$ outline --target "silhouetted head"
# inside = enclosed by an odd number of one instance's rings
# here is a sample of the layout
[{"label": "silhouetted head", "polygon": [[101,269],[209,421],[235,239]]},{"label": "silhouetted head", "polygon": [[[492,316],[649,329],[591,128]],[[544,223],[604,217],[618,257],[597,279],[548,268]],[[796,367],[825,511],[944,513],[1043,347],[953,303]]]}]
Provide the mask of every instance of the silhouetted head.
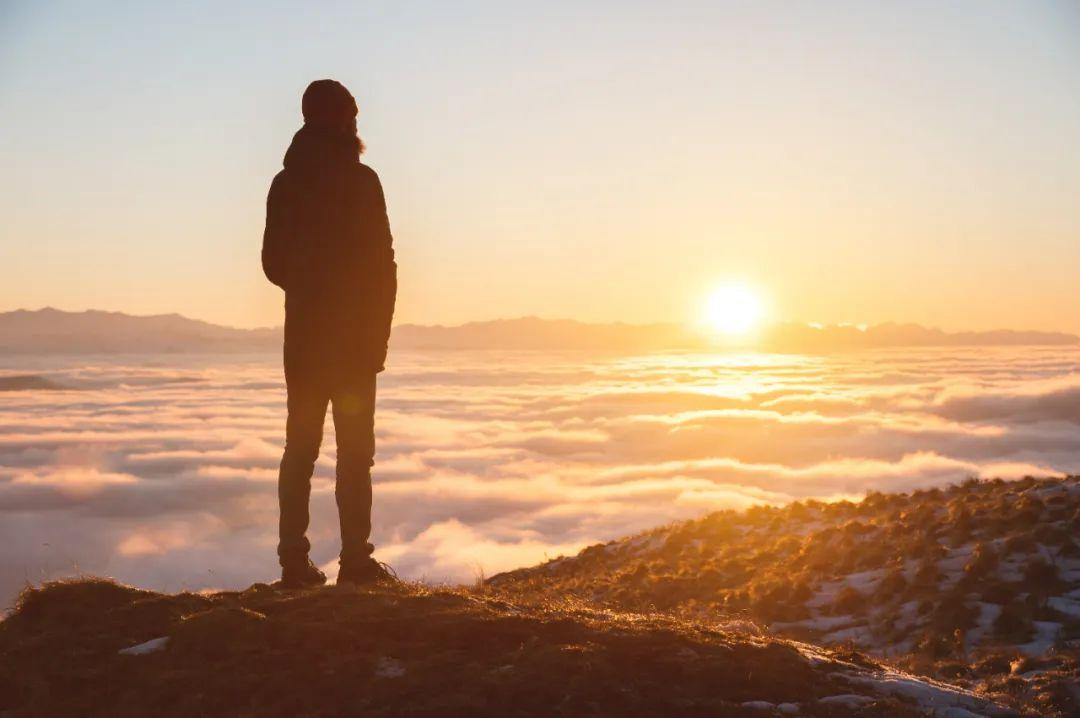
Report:
[{"label": "silhouetted head", "polygon": [[356,121],[358,109],[355,99],[345,86],[335,80],[321,79],[310,83],[302,96],[302,111],[305,127],[324,132],[340,133],[355,139],[356,150],[358,155],[363,152],[364,146],[358,135]]},{"label": "silhouetted head", "polygon": [[302,98],[302,113],[306,124],[333,127],[346,127],[357,118],[358,110],[354,97],[341,83],[328,79],[313,81],[305,91]]}]

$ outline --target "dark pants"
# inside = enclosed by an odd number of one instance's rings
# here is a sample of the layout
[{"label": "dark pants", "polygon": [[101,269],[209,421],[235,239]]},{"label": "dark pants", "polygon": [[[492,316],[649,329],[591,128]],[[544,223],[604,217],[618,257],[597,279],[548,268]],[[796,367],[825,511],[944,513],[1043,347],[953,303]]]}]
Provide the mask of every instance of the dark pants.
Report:
[{"label": "dark pants", "polygon": [[287,371],[288,409],[285,452],[280,465],[279,482],[280,526],[278,553],[281,565],[306,561],[310,547],[306,534],[309,523],[309,501],[314,465],[319,453],[327,405],[332,403],[337,446],[336,484],[335,491],[340,523],[342,565],[366,559],[375,548],[370,544],[372,495],[371,476],[375,448],[374,421],[376,373],[363,372],[345,379],[330,379],[333,371],[320,376],[312,372],[296,373]]}]

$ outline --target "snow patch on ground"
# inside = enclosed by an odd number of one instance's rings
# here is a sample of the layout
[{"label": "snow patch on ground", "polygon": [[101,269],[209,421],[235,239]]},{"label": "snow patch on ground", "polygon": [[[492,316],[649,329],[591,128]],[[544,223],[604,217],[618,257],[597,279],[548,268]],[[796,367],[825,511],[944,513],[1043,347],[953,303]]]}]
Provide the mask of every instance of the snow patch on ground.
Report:
[{"label": "snow patch on ground", "polygon": [[1049,651],[1054,645],[1063,626],[1058,622],[1035,621],[1034,626],[1036,630],[1036,636],[1031,642],[1019,645],[1016,648],[1026,655],[1034,657],[1043,655]]},{"label": "snow patch on ground", "polygon": [[937,567],[943,576],[942,588],[946,589],[954,586],[960,581],[964,574],[964,568],[971,560],[974,549],[974,543],[969,543],[948,551],[948,555],[937,562]]},{"label": "snow patch on ground", "polygon": [[805,604],[809,609],[822,608],[835,602],[838,595],[845,588],[852,588],[864,594],[870,594],[875,590],[886,574],[886,569],[874,569],[850,574],[836,580],[824,582],[819,586],[815,594]]},{"label": "snow patch on ground", "polygon": [[1012,553],[1001,559],[996,572],[999,579],[1005,582],[1018,582],[1023,580],[1024,569],[1028,563],[1029,557],[1023,554]]},{"label": "snow patch on ground", "polygon": [[552,570],[565,563],[571,560],[567,557],[560,557],[550,561],[542,567],[546,570]]},{"label": "snow patch on ground", "polygon": [[742,703],[740,707],[748,709],[759,710],[772,711],[775,706],[773,703],[765,701],[756,700],[754,701],[747,701]]},{"label": "snow patch on ground", "polygon": [[873,591],[884,577],[886,573],[885,569],[875,569],[849,574],[843,579],[847,586],[855,589],[865,594]]},{"label": "snow patch on ground", "polygon": [[1051,607],[1060,612],[1074,618],[1080,618],[1080,601],[1074,599],[1066,596],[1048,598],[1048,603]]},{"label": "snow patch on ground", "polygon": [[858,620],[850,614],[836,616],[818,616],[800,621],[786,622],[779,622],[772,624],[772,628],[776,630],[787,630],[793,628],[803,628],[818,631],[829,631],[848,626]]},{"label": "snow patch on ground", "polygon": [[897,610],[896,615],[896,620],[898,625],[905,626],[914,625],[918,620],[918,614],[920,603],[918,600],[910,600],[900,605]]},{"label": "snow patch on ground", "polygon": [[378,678],[382,678],[391,679],[403,677],[405,674],[405,666],[400,660],[384,656],[379,658],[376,662],[374,675]]},{"label": "snow patch on ground", "polygon": [[958,707],[951,707],[936,712],[936,714],[942,718],[984,718],[984,714],[972,712],[966,709]]},{"label": "snow patch on ground", "polygon": [[827,705],[837,705],[852,709],[856,709],[863,706],[874,702],[874,698],[868,696],[856,694],[840,694],[838,695],[828,696],[818,699],[818,702]]},{"label": "snow patch on ground", "polygon": [[835,663],[835,660],[826,654],[823,650],[809,644],[801,643],[792,644],[798,652],[812,665],[819,665],[823,663]]},{"label": "snow patch on ground", "polygon": [[915,639],[908,638],[891,644],[877,644],[869,648],[872,652],[877,653],[884,657],[890,657],[901,656],[912,651],[915,646]]},{"label": "snow patch on ground", "polygon": [[765,634],[759,625],[749,620],[736,618],[717,621],[715,625],[722,630],[726,631],[758,636]]},{"label": "snow patch on ground", "polygon": [[953,549],[949,549],[947,555],[938,561],[938,568],[943,572],[948,573],[961,571],[971,558],[974,550],[974,543],[968,543]]},{"label": "snow patch on ground", "polygon": [[949,709],[963,709],[975,716],[988,717],[1009,715],[1010,712],[997,706],[991,702],[959,688],[927,679],[921,679],[895,671],[886,670],[874,676],[839,673],[838,676],[852,683],[869,687],[881,694],[903,697],[913,701],[921,708],[939,715],[948,715],[944,712]]},{"label": "snow patch on ground", "polygon": [[167,646],[170,638],[166,636],[152,639],[130,647],[119,650],[118,654],[125,655],[146,655],[164,650]]},{"label": "snow patch on ground", "polygon": [[994,621],[1002,614],[1003,607],[997,604],[982,602],[977,603],[979,610],[979,615],[976,620],[976,626],[969,631],[965,638],[965,645],[968,650],[972,647],[978,644],[991,632]]},{"label": "snow patch on ground", "polygon": [[863,646],[873,643],[873,632],[867,625],[858,625],[831,632],[822,637],[822,642],[829,644],[852,642],[858,645]]},{"label": "snow patch on ground", "polygon": [[1080,560],[1070,558],[1058,561],[1061,577],[1066,581],[1070,583],[1075,583],[1080,582]]},{"label": "snow patch on ground", "polygon": [[667,536],[660,532],[656,532],[648,534],[640,535],[621,544],[628,552],[634,552],[638,555],[645,554],[659,549],[663,547],[667,540]]},{"label": "snow patch on ground", "polygon": [[844,585],[844,580],[839,580],[822,583],[815,594],[804,604],[809,608],[814,609],[818,609],[834,603],[840,591]]}]

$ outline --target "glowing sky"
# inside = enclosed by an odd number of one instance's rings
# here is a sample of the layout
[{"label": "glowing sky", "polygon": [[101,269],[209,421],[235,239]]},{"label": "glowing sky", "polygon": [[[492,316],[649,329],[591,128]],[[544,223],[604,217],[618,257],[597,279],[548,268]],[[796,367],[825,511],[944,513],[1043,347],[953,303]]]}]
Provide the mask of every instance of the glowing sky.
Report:
[{"label": "glowing sky", "polygon": [[1080,251],[1080,10],[1074,2],[903,2],[893,2],[209,3],[6,2],[0,15],[0,310],[46,306],[173,312],[245,327],[281,322],[281,296],[261,276],[258,259],[266,187],[299,120],[299,95],[309,80],[329,76],[345,82],[358,98],[369,163],[382,173],[402,267],[399,321],[451,322],[519,315],[625,321],[697,320],[713,287],[732,280],[758,287],[776,318],[823,322],[915,321],[951,329],[1003,327],[1080,331],[1075,275]]}]

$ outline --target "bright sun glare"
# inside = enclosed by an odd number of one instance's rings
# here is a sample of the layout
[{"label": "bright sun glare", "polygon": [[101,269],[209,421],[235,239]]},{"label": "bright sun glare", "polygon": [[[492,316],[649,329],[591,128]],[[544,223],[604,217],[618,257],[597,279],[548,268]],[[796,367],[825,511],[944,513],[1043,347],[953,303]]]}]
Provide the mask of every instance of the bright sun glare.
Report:
[{"label": "bright sun glare", "polygon": [[732,283],[718,287],[708,298],[705,310],[705,321],[711,328],[730,335],[739,335],[744,334],[757,326],[763,317],[764,309],[760,296],[754,289],[744,284]]}]

